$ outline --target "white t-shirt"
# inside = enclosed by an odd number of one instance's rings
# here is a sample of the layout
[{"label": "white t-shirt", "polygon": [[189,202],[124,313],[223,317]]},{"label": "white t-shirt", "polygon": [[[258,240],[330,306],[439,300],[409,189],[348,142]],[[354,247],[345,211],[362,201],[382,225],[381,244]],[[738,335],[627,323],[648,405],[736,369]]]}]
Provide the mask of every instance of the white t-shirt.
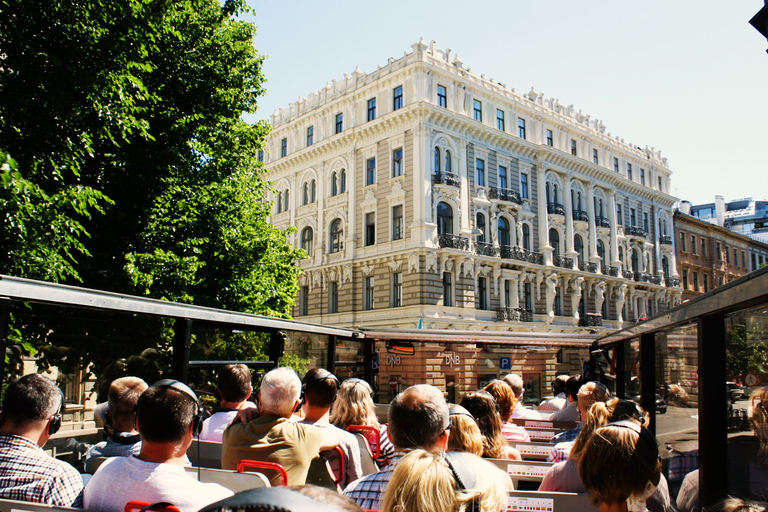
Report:
[{"label": "white t-shirt", "polygon": [[112,458],[103,463],[90,480],[84,491],[84,508],[105,512],[123,512],[127,502],[134,500],[151,503],[168,502],[176,506],[183,512],[196,512],[203,507],[220,500],[233,495],[232,491],[218,484],[212,483],[201,483],[186,473],[184,467],[173,464],[148,462],[133,456]]},{"label": "white t-shirt", "polygon": [[218,412],[209,417],[203,423],[202,429],[199,438],[200,441],[222,442],[223,433],[226,428],[234,419],[237,416],[238,410],[227,410]]}]

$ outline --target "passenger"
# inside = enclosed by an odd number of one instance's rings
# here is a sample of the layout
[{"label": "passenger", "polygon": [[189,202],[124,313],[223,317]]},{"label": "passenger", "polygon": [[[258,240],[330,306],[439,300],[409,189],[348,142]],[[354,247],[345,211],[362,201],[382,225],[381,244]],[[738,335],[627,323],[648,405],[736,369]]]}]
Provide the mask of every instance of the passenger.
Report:
[{"label": "passenger", "polygon": [[483,457],[517,460],[523,460],[519,452],[507,444],[502,434],[502,427],[500,415],[497,411],[497,406],[491,394],[485,391],[466,393],[461,401],[461,406],[467,409],[474,417],[483,436]]},{"label": "passenger", "polygon": [[768,507],[768,503],[746,500],[739,498],[729,497],[729,498],[719,501],[705,509],[705,512],[765,512]]},{"label": "passenger", "polygon": [[204,421],[199,440],[213,442],[222,442],[223,433],[226,428],[235,418],[240,409],[257,406],[248,400],[253,391],[251,372],[245,364],[229,364],[222,367],[218,374],[216,394],[219,400],[220,409]]},{"label": "passenger", "polygon": [[395,447],[395,454],[392,463],[379,472],[362,477],[351,484],[344,490],[344,494],[355,500],[363,509],[378,510],[386,488],[395,468],[405,451],[419,448],[431,452],[445,452],[450,426],[449,411],[442,392],[433,386],[421,384],[409,387],[392,400],[389,410],[389,436]]},{"label": "passenger", "polygon": [[140,454],[141,444],[139,433],[135,428],[135,410],[138,398],[148,387],[145,381],[139,378],[130,376],[116,379],[110,385],[108,393],[108,410],[105,416],[105,432],[107,436],[106,440],[96,444],[89,449],[85,457],[85,467],[86,471],[94,458],[101,457],[124,456],[136,455]]},{"label": "passenger", "polygon": [[[361,477],[363,473],[361,465],[360,451],[356,436],[329,423],[329,413],[331,405],[336,400],[339,387],[339,382],[336,376],[324,369],[315,368],[308,371],[303,380],[303,402],[302,406],[303,418],[301,423],[331,430],[338,436],[339,444],[344,454],[344,478],[342,482],[342,489],[347,484]],[[328,487],[333,482],[328,482],[328,472],[324,458],[317,458],[311,462],[307,483]]]},{"label": "passenger", "polygon": [[330,422],[339,428],[345,429],[351,425],[359,425],[373,427],[379,429],[379,443],[380,455],[376,461],[378,466],[382,468],[391,462],[394,455],[395,449],[389,439],[386,425],[380,424],[377,418],[373,398],[373,391],[366,381],[355,378],[343,380],[340,388],[337,401],[332,405]]},{"label": "passenger", "polygon": [[7,387],[3,400],[0,422],[0,498],[47,504],[55,506],[81,508],[83,503],[82,499],[83,481],[77,470],[65,462],[51,457],[41,448],[60,427],[64,408],[64,396],[52,381],[38,374],[29,374],[18,379]]},{"label": "passenger", "polygon": [[502,379],[510,386],[515,394],[517,402],[511,418],[541,419],[541,415],[535,410],[526,408],[523,404],[524,386],[523,380],[519,375],[510,373]]},{"label": "passenger", "polygon": [[[317,457],[320,451],[332,449],[338,445],[338,436],[332,431],[291,421],[291,416],[298,409],[301,389],[301,382],[293,369],[286,367],[282,367],[271,370],[263,377],[258,396],[259,401],[260,415],[246,422],[236,421],[224,431],[222,449],[222,469],[236,469],[240,461],[246,459],[277,463],[283,466],[287,473],[289,485],[301,485],[305,483],[310,462]],[[252,409],[243,409],[238,418],[259,414],[259,412]],[[271,483],[276,486],[280,480],[276,474]]]},{"label": "passenger", "polygon": [[600,512],[629,511],[646,511],[645,501],[653,492],[660,480],[661,472],[661,463],[655,438],[643,427],[632,421],[619,421],[598,429],[589,439],[579,459],[579,474],[587,489],[594,497]]},{"label": "passenger", "polygon": [[768,467],[768,386],[764,386],[755,389],[750,396],[750,408],[751,412],[750,419],[750,425],[758,441],[759,445],[755,461],[759,466]]},{"label": "passenger", "polygon": [[552,398],[542,401],[538,408],[538,412],[552,412],[561,410],[566,406],[567,402],[566,388],[565,385],[569,378],[569,375],[559,375],[552,381],[552,391],[555,396]]},{"label": "passenger", "polygon": [[519,442],[530,442],[530,438],[525,428],[510,422],[512,413],[516,406],[516,397],[511,387],[503,381],[494,379],[485,386],[484,390],[489,392],[498,406],[499,415],[502,422],[502,434],[506,441]]},{"label": "passenger", "polygon": [[678,492],[676,503],[677,507],[680,512],[697,512],[701,511],[699,492],[699,471],[697,468],[696,470],[689,472],[685,477]]},{"label": "passenger", "polygon": [[483,439],[478,426],[473,417],[466,409],[458,405],[452,405],[449,409],[451,424],[447,446],[447,450],[451,452],[468,452],[481,457],[483,453]]},{"label": "passenger", "polygon": [[202,409],[194,392],[184,384],[175,380],[165,379],[155,383],[140,395],[137,403],[136,422],[142,441],[140,454],[136,456],[111,458],[102,464],[88,483],[84,492],[84,508],[106,512],[123,512],[127,503],[133,500],[151,503],[166,502],[176,506],[183,512],[195,512],[204,506],[234,494],[228,489],[215,483],[201,483],[185,472],[186,454],[194,436],[198,434],[202,417]]},{"label": "passenger", "polygon": [[578,395],[577,406],[580,416],[580,421],[575,428],[564,431],[554,436],[551,441],[555,445],[548,456],[547,462],[560,462],[567,459],[574,442],[580,432],[583,425],[586,421],[589,410],[593,404],[599,401],[606,402],[610,397],[610,392],[604,384],[595,381],[591,381],[583,385],[579,390]]},{"label": "passenger", "polygon": [[580,420],[580,415],[578,409],[578,392],[584,382],[581,376],[571,376],[566,383],[566,390],[568,403],[564,408],[551,415],[549,419],[552,421],[575,422]]},{"label": "passenger", "polygon": [[329,510],[339,512],[365,512],[354,501],[334,491],[324,488],[311,485],[258,488],[241,492],[231,497],[212,504],[204,508],[200,512],[323,512]]},{"label": "passenger", "polygon": [[466,511],[501,512],[506,510],[509,491],[513,489],[512,482],[507,474],[490,463],[472,454],[459,452],[439,453],[432,453],[422,450],[414,450],[402,458],[393,474],[382,503],[381,512],[462,512]]}]

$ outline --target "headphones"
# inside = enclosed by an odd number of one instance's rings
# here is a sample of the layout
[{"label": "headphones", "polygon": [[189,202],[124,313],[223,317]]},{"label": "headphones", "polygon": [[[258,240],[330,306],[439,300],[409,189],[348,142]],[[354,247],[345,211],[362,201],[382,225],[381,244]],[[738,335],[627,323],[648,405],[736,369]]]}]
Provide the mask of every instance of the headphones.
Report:
[{"label": "headphones", "polygon": [[51,436],[58,432],[61,426],[62,422],[62,418],[65,411],[65,397],[63,391],[57,386],[57,390],[59,391],[60,399],[60,405],[59,410],[50,420],[48,427],[48,435]]},{"label": "headphones", "polygon": [[[472,492],[477,486],[476,474],[471,470],[472,464],[465,452],[445,452],[444,457],[456,481],[459,490],[463,492]],[[468,508],[469,511],[480,510],[479,504],[476,496],[472,501],[471,507]]]},{"label": "headphones", "polygon": [[613,426],[614,427],[628,428],[637,432],[641,440],[643,440],[653,446],[657,457],[659,456],[658,449],[658,445],[656,440],[649,430],[634,421],[628,420],[623,420],[610,423],[600,429]]},{"label": "headphones", "polygon": [[465,408],[459,405],[454,405],[449,408],[449,416],[457,415],[461,415],[469,417],[475,420],[474,416]]},{"label": "headphones", "polygon": [[[335,382],[337,393],[340,388],[340,380],[333,374],[325,369],[321,369],[317,373],[309,377],[305,376],[305,377],[302,383],[301,393],[299,401],[299,408],[305,403],[305,398],[306,388],[308,384],[325,380],[331,380]],[[333,401],[335,401],[337,395],[334,395]]]},{"label": "headphones", "polygon": [[151,387],[156,388],[164,387],[165,388],[171,388],[185,395],[193,400],[195,405],[195,412],[192,425],[192,431],[193,437],[198,437],[202,429],[203,422],[205,418],[205,410],[201,405],[194,391],[185,384],[179,381],[172,379],[161,379],[153,384]]}]

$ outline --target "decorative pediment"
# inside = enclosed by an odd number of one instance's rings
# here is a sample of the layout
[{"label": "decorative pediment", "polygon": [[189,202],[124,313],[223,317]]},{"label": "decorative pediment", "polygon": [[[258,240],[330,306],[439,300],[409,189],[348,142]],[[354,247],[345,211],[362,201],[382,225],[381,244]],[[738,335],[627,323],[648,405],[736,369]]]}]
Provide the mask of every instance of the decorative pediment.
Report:
[{"label": "decorative pediment", "polygon": [[342,284],[344,283],[351,282],[352,280],[353,269],[351,264],[347,263],[349,264],[346,264],[341,267],[342,277]]},{"label": "decorative pediment", "polygon": [[419,272],[420,265],[420,261],[419,254],[415,252],[408,254],[408,269],[409,273],[415,272]]},{"label": "decorative pediment", "polygon": [[401,261],[399,260],[392,260],[388,262],[388,266],[393,273],[398,271],[399,270],[401,265]]},{"label": "decorative pediment", "polygon": [[370,265],[363,265],[360,267],[364,276],[367,277],[371,276],[375,268],[374,266]]}]

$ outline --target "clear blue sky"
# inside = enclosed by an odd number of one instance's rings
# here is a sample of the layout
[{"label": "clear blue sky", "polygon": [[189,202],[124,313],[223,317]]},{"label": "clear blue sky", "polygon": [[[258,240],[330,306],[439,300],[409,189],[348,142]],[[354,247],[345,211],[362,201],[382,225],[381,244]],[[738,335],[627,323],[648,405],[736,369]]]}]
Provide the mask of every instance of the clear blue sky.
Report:
[{"label": "clear blue sky", "polygon": [[258,30],[255,42],[260,52],[268,57],[264,67],[267,91],[256,118],[268,118],[277,107],[283,107],[359,66],[365,72],[373,71],[390,57],[400,57],[421,37],[460,55],[465,66],[525,93],[534,88],[604,122],[610,132],[640,147],[653,146],[670,160],[673,194],[696,203],[711,202],[717,193],[729,200],[744,197],[768,200],[768,66],[767,41],[747,22],[764,5],[762,0],[697,1],[653,0],[634,2],[613,0],[441,1],[296,1],[249,0]]}]

